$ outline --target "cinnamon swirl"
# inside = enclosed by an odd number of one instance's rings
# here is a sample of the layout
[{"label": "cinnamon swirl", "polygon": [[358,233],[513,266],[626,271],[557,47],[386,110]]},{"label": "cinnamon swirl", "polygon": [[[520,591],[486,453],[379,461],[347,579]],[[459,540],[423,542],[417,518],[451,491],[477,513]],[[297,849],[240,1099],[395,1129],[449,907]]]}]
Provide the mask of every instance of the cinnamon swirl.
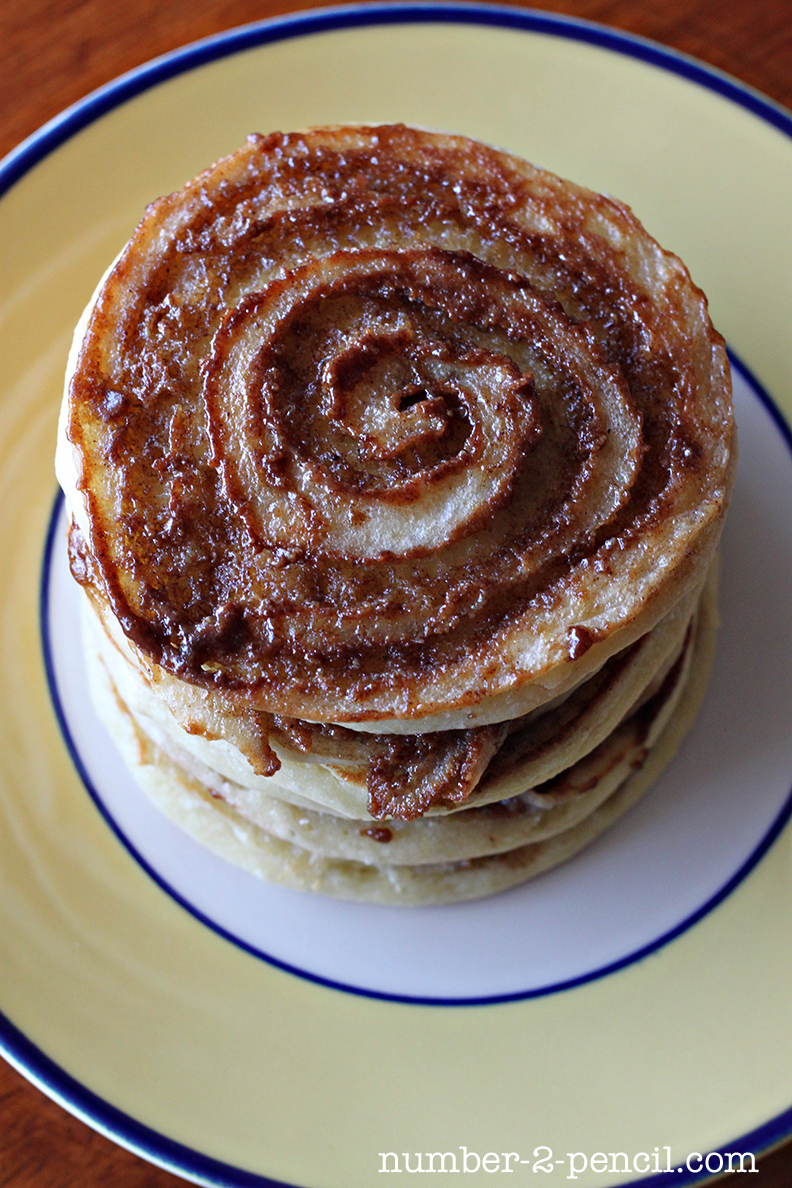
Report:
[{"label": "cinnamon swirl", "polygon": [[730,496],[736,454],[726,351],[684,266],[653,241],[626,207],[473,141],[397,127],[318,128],[298,134],[255,137],[181,190],[150,205],[133,238],[103,280],[75,335],[62,413],[57,468],[72,514],[70,565],[88,595],[86,649],[102,713],[139,778],[178,816],[197,796],[216,842],[221,820],[244,823],[256,870],[292,884],[378,899],[420,903],[489,893],[564,859],[596,834],[645,782],[636,772],[664,733],[676,738],[709,654],[714,621],[711,593],[700,603]]}]

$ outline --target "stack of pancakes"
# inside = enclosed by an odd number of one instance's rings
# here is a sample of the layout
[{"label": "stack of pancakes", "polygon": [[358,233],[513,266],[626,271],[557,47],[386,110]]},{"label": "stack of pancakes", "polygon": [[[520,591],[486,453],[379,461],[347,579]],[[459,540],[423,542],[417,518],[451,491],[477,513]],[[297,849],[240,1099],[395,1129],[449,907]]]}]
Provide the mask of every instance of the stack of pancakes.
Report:
[{"label": "stack of pancakes", "polygon": [[151,208],[96,293],[76,332],[64,397],[57,465],[71,514],[70,566],[86,593],[85,646],[96,704],[130,769],[165,812],[207,845],[268,879],[352,898],[401,903],[443,902],[483,896],[524,880],[572,856],[634,802],[678,746],[703,693],[715,629],[713,562],[732,485],[735,454],[728,362],[703,298],[679,260],[659,248],[626,207],[473,141],[395,126],[332,128],[258,138]]}]

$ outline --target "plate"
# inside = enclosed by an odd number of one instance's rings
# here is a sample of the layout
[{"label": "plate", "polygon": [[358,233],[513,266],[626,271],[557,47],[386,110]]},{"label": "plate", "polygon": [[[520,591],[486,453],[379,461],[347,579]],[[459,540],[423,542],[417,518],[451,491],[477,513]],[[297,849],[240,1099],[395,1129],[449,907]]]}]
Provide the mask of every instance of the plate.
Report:
[{"label": "plate", "polygon": [[[0,538],[6,562],[0,590],[2,797],[0,801],[0,1035],[7,1058],[67,1108],[141,1154],[201,1183],[356,1187],[375,1183],[383,1168],[449,1151],[475,1183],[505,1165],[531,1183],[535,1168],[587,1184],[700,1182],[689,1153],[761,1149],[792,1130],[792,879],[787,822],[792,777],[792,610],[792,440],[784,417],[792,414],[792,266],[787,197],[792,190],[792,120],[781,109],[689,59],[592,25],[513,10],[425,5],[328,10],[249,27],[182,50],[112,84],[47,126],[0,169]],[[741,476],[724,544],[723,626],[713,687],[695,731],[660,786],[582,858],[522,889],[480,904],[422,911],[338,904],[262,886],[170,835],[119,769],[86,704],[51,468],[60,385],[72,327],[103,269],[129,235],[144,206],[256,131],[318,123],[398,120],[479,137],[631,204],[651,233],[686,260],[733,352],[742,447]]]}]

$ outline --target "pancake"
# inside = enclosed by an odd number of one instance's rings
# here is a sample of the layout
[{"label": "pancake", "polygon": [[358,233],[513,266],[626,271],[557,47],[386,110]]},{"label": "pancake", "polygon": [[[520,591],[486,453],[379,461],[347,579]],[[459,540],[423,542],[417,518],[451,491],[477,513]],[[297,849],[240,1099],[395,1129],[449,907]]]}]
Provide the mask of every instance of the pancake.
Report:
[{"label": "pancake", "polygon": [[716,547],[732,483],[734,453],[728,360],[700,293],[679,261],[656,244],[625,207],[472,141],[396,127],[314,129],[306,133],[257,137],[178,192],[153,204],[97,294],[72,361],[61,468],[97,584],[129,639],[179,679],[217,690],[239,704],[297,718],[393,734],[466,728],[514,719],[563,694],[657,624],[680,599],[700,587]]}]

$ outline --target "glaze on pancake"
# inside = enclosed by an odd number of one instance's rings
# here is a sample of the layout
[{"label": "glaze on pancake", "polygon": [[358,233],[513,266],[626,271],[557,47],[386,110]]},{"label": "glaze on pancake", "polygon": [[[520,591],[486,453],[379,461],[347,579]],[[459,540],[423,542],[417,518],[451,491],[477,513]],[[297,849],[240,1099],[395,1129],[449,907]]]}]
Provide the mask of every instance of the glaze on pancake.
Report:
[{"label": "glaze on pancake", "polygon": [[701,295],[678,260],[658,247],[627,208],[473,141],[397,127],[337,128],[255,138],[179,192],[152,205],[95,299],[70,377],[67,420],[86,532],[72,549],[75,577],[92,584],[138,650],[180,680],[218,692],[236,707],[393,734],[484,727],[523,715],[565,694],[654,627],[685,597],[695,597],[716,547],[731,489],[735,454],[727,358]]}]

